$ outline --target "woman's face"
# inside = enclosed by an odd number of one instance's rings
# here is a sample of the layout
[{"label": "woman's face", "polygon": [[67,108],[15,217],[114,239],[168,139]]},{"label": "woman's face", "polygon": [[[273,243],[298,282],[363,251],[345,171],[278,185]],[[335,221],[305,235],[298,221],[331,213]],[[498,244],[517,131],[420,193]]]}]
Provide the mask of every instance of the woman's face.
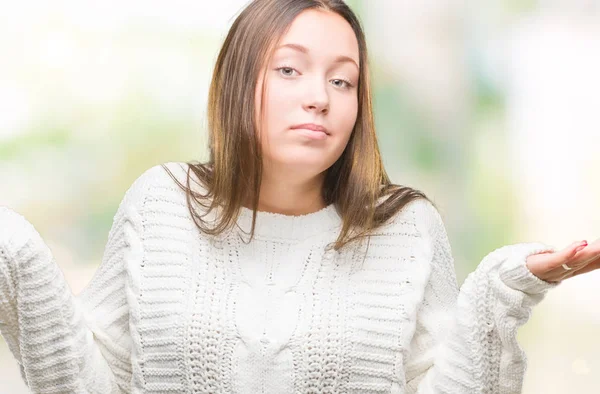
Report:
[{"label": "woman's face", "polygon": [[[350,25],[340,16],[331,12],[315,10],[307,10],[298,15],[287,32],[277,44],[271,61],[267,66],[266,72],[263,122],[259,133],[263,154],[264,171],[280,170],[309,177],[313,177],[329,168],[341,155],[348,141],[356,121],[358,105],[357,88],[359,73],[359,52],[357,39]],[[315,124],[326,128],[326,134],[292,127],[303,124]],[[258,115],[262,99],[261,90],[263,82],[261,71],[256,88],[256,110]]]}]

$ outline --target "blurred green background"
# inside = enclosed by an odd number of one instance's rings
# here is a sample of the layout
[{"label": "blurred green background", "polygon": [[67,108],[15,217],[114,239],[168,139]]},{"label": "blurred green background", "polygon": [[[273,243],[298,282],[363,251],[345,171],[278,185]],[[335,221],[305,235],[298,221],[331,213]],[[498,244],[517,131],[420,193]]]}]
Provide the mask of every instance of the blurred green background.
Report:
[{"label": "blurred green background", "polygon": [[[439,205],[452,243],[459,283],[493,250],[509,243],[541,241],[561,248],[578,239],[592,241],[600,236],[600,159],[597,151],[600,146],[600,1],[532,1],[506,0],[489,2],[354,0],[348,2],[364,24],[370,52],[377,130],[386,168],[394,182],[422,189]],[[75,294],[88,282],[99,263],[116,208],[132,181],[152,165],[170,161],[206,160],[207,156],[205,109],[212,68],[225,33],[246,1],[201,2],[188,0],[169,2],[105,1],[100,4],[64,0],[55,2],[25,1],[5,6],[0,19],[0,205],[7,205],[26,216],[49,243]],[[518,335],[529,361],[524,393],[600,393],[600,349],[599,276],[595,272],[566,282],[547,296]],[[0,393],[27,393],[6,344],[0,340]]]}]

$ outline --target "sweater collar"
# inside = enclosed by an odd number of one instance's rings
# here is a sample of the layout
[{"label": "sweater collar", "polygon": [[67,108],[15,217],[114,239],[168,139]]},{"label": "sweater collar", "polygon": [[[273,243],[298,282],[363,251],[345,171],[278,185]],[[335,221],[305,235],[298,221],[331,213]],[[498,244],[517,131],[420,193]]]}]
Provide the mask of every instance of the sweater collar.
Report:
[{"label": "sweater collar", "polygon": [[[257,211],[257,214],[254,234],[258,237],[263,238],[296,241],[300,241],[313,236],[336,229],[341,228],[342,220],[337,212],[334,204],[332,203],[318,211],[312,213],[300,215],[288,215],[263,211]],[[249,235],[252,225],[252,210],[242,206],[240,212],[237,222],[241,229]]]}]

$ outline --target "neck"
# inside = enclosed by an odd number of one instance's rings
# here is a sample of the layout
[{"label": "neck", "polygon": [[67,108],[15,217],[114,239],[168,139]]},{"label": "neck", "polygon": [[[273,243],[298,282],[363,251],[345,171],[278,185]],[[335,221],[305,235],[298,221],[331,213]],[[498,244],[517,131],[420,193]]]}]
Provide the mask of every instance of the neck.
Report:
[{"label": "neck", "polygon": [[[258,207],[258,211],[282,214],[287,215],[303,215],[316,212],[326,207],[327,205],[324,200],[322,194],[324,175],[319,174],[319,176],[303,181],[294,180],[292,176],[282,177],[264,176],[261,185]],[[249,197],[243,205],[248,209],[252,209]]]}]

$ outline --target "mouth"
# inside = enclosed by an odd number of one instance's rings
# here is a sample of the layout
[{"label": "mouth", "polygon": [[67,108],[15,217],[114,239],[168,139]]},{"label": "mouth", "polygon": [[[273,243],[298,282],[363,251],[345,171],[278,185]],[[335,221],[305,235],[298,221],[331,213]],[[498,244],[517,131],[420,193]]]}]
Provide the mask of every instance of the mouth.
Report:
[{"label": "mouth", "polygon": [[326,135],[330,135],[329,131],[324,127],[324,126],[312,123],[304,123],[306,124],[301,124],[292,126],[291,129],[302,129],[311,131],[324,133]]},{"label": "mouth", "polygon": [[329,137],[325,132],[320,131],[316,131],[304,128],[294,128],[296,129],[291,129],[297,132],[304,137],[313,140],[323,140]]}]

